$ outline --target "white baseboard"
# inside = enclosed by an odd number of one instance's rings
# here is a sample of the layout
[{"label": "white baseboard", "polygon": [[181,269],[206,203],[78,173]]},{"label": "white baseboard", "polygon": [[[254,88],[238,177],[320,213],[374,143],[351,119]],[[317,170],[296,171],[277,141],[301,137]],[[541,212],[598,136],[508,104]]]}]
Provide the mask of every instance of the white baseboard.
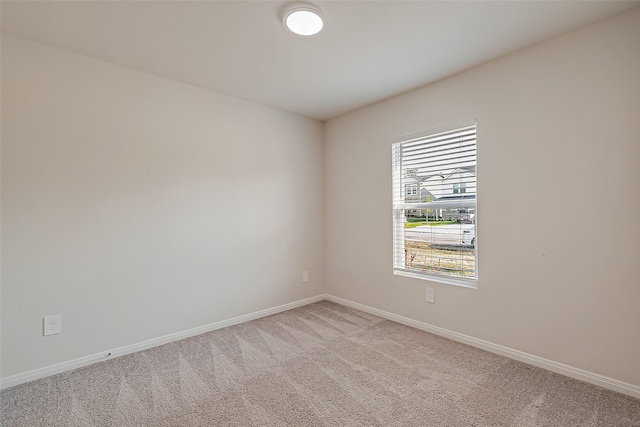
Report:
[{"label": "white baseboard", "polygon": [[500,345],[401,316],[328,294],[322,294],[313,297],[217,322],[180,332],[152,339],[41,368],[0,379],[0,389],[4,389],[21,384],[117,357],[151,348],[197,335],[285,311],[320,301],[327,300],[369,313],[390,320],[466,344],[557,373],[640,399],[640,387],[587,371]]},{"label": "white baseboard", "polygon": [[0,379],[0,389],[4,389],[28,382],[110,359],[132,353],[155,347],[204,333],[256,319],[296,308],[326,299],[326,295],[319,295],[313,297],[262,310],[244,315],[179,332],[159,337],[114,349],[37,369]]},{"label": "white baseboard", "polygon": [[516,360],[576,379],[640,399],[640,387],[601,375],[550,360],[507,347],[435,326],[364,305],[331,295],[324,295],[325,299],[343,305],[431,333]]}]

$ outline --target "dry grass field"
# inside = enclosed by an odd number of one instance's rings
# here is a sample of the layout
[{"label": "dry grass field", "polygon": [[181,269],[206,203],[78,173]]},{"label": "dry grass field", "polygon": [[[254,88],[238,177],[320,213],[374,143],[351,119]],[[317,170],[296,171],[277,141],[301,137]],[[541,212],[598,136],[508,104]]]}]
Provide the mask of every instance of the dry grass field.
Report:
[{"label": "dry grass field", "polygon": [[460,277],[467,278],[473,278],[475,275],[475,258],[474,250],[470,248],[450,249],[441,249],[432,247],[429,243],[405,240],[405,264],[407,269],[428,272],[448,272]]}]

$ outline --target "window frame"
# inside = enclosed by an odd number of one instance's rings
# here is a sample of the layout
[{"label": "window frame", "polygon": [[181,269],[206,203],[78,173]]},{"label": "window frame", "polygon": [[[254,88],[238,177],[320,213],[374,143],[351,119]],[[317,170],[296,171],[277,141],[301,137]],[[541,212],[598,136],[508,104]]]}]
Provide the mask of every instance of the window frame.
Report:
[{"label": "window frame", "polygon": [[[477,154],[478,138],[478,128],[476,120],[453,126],[448,126],[419,132],[394,138],[392,142],[392,229],[393,254],[392,263],[393,274],[408,277],[474,289],[478,288],[479,271],[477,238],[478,226],[478,189],[477,170],[478,158]],[[462,199],[456,202],[460,205],[457,209],[474,209],[474,224],[476,240],[474,247],[474,256],[475,278],[465,278],[404,269],[397,267],[397,260],[403,259],[405,254],[404,245],[404,223],[406,219],[403,214],[404,209],[431,209],[429,202],[419,203],[420,207],[409,203],[398,203],[398,196],[401,195],[404,201],[404,189],[402,177],[402,166],[399,171],[395,168],[398,161],[398,155],[396,147],[402,144],[432,137],[439,134],[463,129],[473,126],[475,133],[475,194],[473,206],[469,206],[469,200]],[[402,240],[402,254],[398,253],[400,247],[398,240]],[[397,232],[399,223],[402,223],[400,237]],[[465,193],[453,193],[459,196],[466,194],[466,183],[465,185]],[[400,149],[400,165],[402,156]],[[401,189],[395,188],[399,184]],[[420,192],[420,185],[417,190]]]}]

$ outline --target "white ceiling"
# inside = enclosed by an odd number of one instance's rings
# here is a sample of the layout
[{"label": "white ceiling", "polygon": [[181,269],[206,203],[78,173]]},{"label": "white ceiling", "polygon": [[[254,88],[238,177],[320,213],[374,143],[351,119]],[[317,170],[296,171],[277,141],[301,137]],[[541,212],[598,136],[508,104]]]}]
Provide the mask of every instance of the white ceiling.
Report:
[{"label": "white ceiling", "polygon": [[421,86],[546,39],[638,6],[639,1],[469,1],[314,1],[325,13],[325,27],[319,35],[308,37],[294,36],[282,26],[280,12],[288,1],[3,1],[1,5],[1,27],[3,32],[30,39],[117,64],[321,120],[325,120],[399,93]]}]

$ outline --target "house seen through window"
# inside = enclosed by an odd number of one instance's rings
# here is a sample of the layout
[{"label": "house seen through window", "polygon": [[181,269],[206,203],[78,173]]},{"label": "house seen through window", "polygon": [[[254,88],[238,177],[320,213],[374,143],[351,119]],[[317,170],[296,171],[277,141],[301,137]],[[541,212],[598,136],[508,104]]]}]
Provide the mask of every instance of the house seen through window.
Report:
[{"label": "house seen through window", "polygon": [[477,170],[476,151],[476,126],[474,122],[465,126],[423,133],[404,138],[392,146],[393,224],[394,245],[393,252],[393,263],[394,273],[472,287],[477,283],[476,207],[477,197],[476,174]]}]

